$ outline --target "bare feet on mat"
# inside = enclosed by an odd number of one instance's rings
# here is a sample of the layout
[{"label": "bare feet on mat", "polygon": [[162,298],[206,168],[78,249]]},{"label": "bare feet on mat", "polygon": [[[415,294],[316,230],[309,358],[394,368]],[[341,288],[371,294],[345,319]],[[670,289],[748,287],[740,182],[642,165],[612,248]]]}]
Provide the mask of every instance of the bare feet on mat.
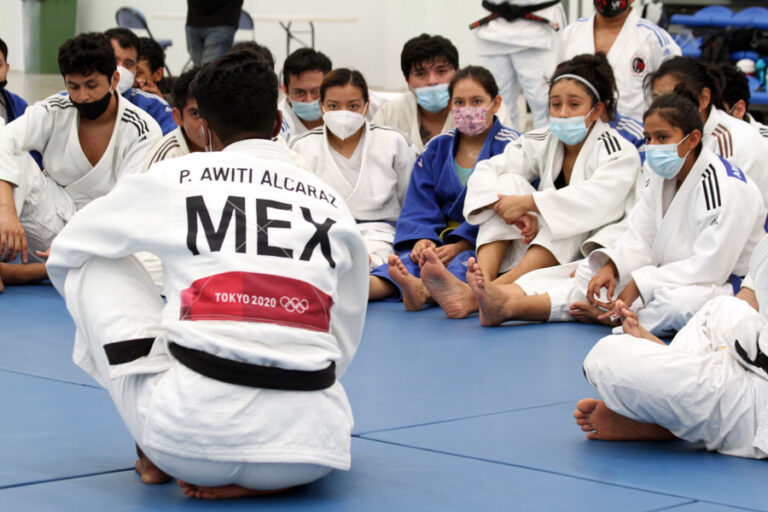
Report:
[{"label": "bare feet on mat", "polygon": [[422,309],[430,297],[429,293],[420,279],[410,274],[400,259],[396,254],[391,254],[388,259],[389,277],[399,285],[403,296],[403,302],[406,309],[412,311],[417,311]]},{"label": "bare feet on mat", "polygon": [[614,412],[608,408],[602,400],[586,398],[579,401],[574,416],[578,425],[587,433],[587,438],[593,440],[618,441],[639,441],[670,440],[676,437],[666,429],[658,425],[636,421]]},{"label": "bare feet on mat", "polygon": [[467,279],[467,283],[471,290],[479,307],[479,317],[482,326],[496,326],[507,320],[503,307],[506,298],[500,293],[499,287],[490,282],[485,283],[485,278],[479,266],[474,258],[469,258],[468,262]]},{"label": "bare feet on mat", "polygon": [[156,466],[141,450],[137,445],[137,454],[139,458],[136,462],[135,467],[136,472],[140,475],[142,483],[147,484],[162,484],[167,482],[172,478]]},{"label": "bare feet on mat", "polygon": [[616,321],[612,321],[609,317],[603,320],[597,318],[607,312],[606,311],[594,306],[586,301],[581,302],[576,302],[570,305],[569,309],[569,313],[573,318],[582,323],[597,323],[612,326],[618,325]]},{"label": "bare feet on mat", "polygon": [[178,484],[188,497],[200,499],[228,499],[264,495],[275,494],[283,492],[290,488],[286,488],[273,490],[261,491],[246,488],[236,485],[229,485],[214,487],[197,486],[178,479]]},{"label": "bare feet on mat", "polygon": [[469,286],[461,281],[449,272],[432,249],[425,249],[422,254],[421,279],[433,300],[439,304],[449,318],[464,318],[477,309],[477,304]]}]

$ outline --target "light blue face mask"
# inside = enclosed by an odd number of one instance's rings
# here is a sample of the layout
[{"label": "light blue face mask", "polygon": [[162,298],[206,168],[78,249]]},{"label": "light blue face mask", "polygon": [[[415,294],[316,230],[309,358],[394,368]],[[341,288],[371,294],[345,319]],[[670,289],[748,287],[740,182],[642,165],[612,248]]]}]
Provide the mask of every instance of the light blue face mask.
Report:
[{"label": "light blue face mask", "polygon": [[419,105],[430,113],[435,113],[439,112],[447,107],[450,97],[448,89],[449,83],[444,83],[431,86],[427,86],[412,89],[416,94],[418,106]]},{"label": "light blue face mask", "polygon": [[571,146],[581,143],[587,136],[589,129],[586,124],[586,117],[591,114],[594,108],[585,115],[565,118],[550,117],[550,128],[554,135],[565,144]]},{"label": "light blue face mask", "polygon": [[679,157],[677,148],[680,144],[687,139],[690,133],[678,143],[664,144],[655,144],[657,145],[646,144],[645,149],[646,153],[645,156],[648,166],[657,174],[668,180],[674,178],[679,172],[682,167],[689,152],[684,157]]},{"label": "light blue face mask", "polygon": [[319,100],[315,100],[312,102],[300,102],[291,100],[291,106],[295,114],[301,119],[305,121],[315,121],[321,118],[322,114],[319,104]]}]

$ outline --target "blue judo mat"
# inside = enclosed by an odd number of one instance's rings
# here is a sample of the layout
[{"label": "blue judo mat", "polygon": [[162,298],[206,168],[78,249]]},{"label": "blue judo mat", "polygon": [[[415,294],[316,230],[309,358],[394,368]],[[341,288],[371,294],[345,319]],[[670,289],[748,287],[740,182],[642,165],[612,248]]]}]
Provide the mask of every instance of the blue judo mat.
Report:
[{"label": "blue judo mat", "polygon": [[580,364],[591,346],[609,331],[606,327],[571,324],[510,324],[490,329],[480,327],[476,317],[458,321],[446,319],[437,307],[416,313],[405,312],[400,304],[370,304],[365,332],[357,357],[342,381],[350,397],[356,421],[351,472],[335,472],[318,482],[283,495],[226,502],[209,502],[187,499],[176,485],[143,486],[132,469],[135,457],[133,444],[107,394],[70,362],[74,329],[62,300],[50,286],[10,287],[0,295],[0,386],[4,398],[0,405],[0,511],[137,510],[353,510],[376,511],[403,510],[542,510],[722,512],[728,510],[768,510],[761,491],[768,476],[766,462],[716,455],[689,443],[610,443],[586,440],[571,416],[578,398],[596,395],[583,378]]}]

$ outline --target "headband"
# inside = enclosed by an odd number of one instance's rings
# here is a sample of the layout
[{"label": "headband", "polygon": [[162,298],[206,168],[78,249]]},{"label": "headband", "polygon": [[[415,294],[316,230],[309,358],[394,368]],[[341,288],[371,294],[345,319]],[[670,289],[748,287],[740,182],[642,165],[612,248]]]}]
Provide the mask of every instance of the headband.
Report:
[{"label": "headband", "polygon": [[558,76],[553,80],[553,84],[562,79],[567,79],[565,78],[576,80],[584,85],[594,94],[598,101],[601,101],[601,97],[596,88],[588,81],[582,77],[574,74],[563,74]]}]

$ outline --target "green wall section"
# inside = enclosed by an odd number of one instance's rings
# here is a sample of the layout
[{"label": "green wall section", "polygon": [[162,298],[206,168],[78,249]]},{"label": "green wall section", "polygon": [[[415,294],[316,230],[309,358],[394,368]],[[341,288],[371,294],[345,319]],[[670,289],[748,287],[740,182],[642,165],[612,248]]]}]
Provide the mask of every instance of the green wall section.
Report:
[{"label": "green wall section", "polygon": [[25,68],[27,72],[55,74],[59,73],[57,60],[59,46],[66,40],[74,37],[77,6],[77,0],[23,0],[23,20]]}]

